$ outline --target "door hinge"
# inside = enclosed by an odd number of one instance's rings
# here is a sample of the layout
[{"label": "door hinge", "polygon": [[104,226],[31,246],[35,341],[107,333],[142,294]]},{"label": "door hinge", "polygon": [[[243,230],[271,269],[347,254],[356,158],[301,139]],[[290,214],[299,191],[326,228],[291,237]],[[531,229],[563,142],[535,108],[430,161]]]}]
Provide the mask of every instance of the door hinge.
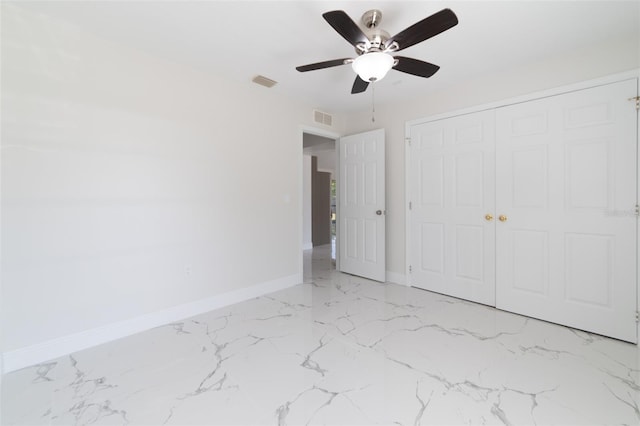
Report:
[{"label": "door hinge", "polygon": [[640,96],[636,96],[628,99],[630,101],[635,101],[635,106],[637,111],[640,111]]},{"label": "door hinge", "polygon": [[413,202],[409,201],[409,210],[412,210],[412,203]]},{"label": "door hinge", "polygon": [[640,216],[640,205],[636,204],[635,209],[635,214],[637,217]]},{"label": "door hinge", "polygon": [[640,312],[636,311],[635,313],[635,317],[636,323],[640,323]]},{"label": "door hinge", "polygon": [[410,137],[406,137],[405,140],[408,144],[410,147],[411,145],[411,139]]},{"label": "door hinge", "polygon": [[412,273],[412,265],[409,265],[409,269],[408,267],[409,270],[409,273]]}]

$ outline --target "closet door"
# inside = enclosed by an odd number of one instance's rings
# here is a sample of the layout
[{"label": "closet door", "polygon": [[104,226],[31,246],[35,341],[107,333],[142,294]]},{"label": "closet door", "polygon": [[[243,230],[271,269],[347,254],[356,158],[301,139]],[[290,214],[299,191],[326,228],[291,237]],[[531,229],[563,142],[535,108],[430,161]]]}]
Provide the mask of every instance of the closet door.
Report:
[{"label": "closet door", "polygon": [[411,126],[411,144],[409,148],[410,168],[409,191],[411,195],[410,226],[410,285],[445,294],[489,305],[495,305],[495,270],[494,171],[494,111],[488,111]]},{"label": "closet door", "polygon": [[637,218],[635,214],[637,188],[636,111],[629,99],[637,93],[636,79],[501,108],[496,111],[496,217],[497,273],[496,304],[499,308],[629,341],[636,342],[636,234]]}]

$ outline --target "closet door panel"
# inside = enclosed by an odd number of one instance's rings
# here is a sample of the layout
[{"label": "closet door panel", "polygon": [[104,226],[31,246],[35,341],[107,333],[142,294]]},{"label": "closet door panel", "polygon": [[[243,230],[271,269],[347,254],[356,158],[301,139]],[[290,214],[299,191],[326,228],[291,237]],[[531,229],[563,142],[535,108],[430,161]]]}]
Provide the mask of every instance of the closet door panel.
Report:
[{"label": "closet door panel", "polygon": [[494,213],[494,175],[495,171],[494,154],[494,111],[487,111],[413,126],[411,132],[410,162],[409,166],[413,176],[410,183],[412,206],[411,214],[410,261],[411,268],[410,283],[414,286],[490,305],[495,305],[495,228],[493,220],[487,221],[484,216]]},{"label": "closet door panel", "polygon": [[637,219],[634,213],[637,191],[636,112],[627,99],[637,92],[635,79],[623,82],[579,91],[501,108],[496,111],[496,214],[505,220],[496,222],[497,257],[496,307],[629,341],[636,342],[636,233]]}]

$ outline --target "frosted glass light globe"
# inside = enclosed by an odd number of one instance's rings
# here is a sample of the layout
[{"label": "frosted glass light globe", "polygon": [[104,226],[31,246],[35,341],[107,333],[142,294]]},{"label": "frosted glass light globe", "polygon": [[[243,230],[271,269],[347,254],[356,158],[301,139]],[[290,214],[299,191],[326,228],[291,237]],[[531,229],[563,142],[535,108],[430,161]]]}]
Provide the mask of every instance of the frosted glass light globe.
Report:
[{"label": "frosted glass light globe", "polygon": [[378,81],[382,79],[392,67],[394,63],[394,60],[392,56],[386,53],[380,52],[372,52],[361,55],[352,62],[352,69],[359,75],[362,80],[369,82]]}]

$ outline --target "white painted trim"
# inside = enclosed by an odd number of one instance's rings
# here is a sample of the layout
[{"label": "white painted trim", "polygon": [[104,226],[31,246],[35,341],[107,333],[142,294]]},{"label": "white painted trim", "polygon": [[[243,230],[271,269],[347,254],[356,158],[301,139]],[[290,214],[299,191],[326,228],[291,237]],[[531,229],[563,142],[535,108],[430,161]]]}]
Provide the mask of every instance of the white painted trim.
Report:
[{"label": "white painted trim", "polygon": [[634,79],[640,77],[640,69],[636,69],[599,78],[557,87],[550,89],[530,93],[485,104],[476,105],[471,107],[416,119],[405,122],[405,134],[408,132],[411,126],[444,119],[507,106],[543,98],[585,89],[609,84],[625,80]]},{"label": "white painted trim", "polygon": [[[636,312],[640,312],[640,227],[637,222],[636,228],[637,236],[636,257],[637,255],[636,276]],[[636,137],[637,149],[637,161],[636,178],[637,192],[636,205],[640,205],[640,115],[637,115],[637,130]],[[640,327],[637,321],[636,323],[637,332],[637,345],[640,345]],[[637,81],[636,92],[636,96],[640,96],[640,79]],[[638,76],[640,77],[640,71]]]},{"label": "white painted trim", "polygon": [[340,261],[340,249],[341,227],[341,221],[340,219],[341,215],[340,196],[341,196],[340,192],[341,172],[340,153],[341,139],[339,138],[335,140],[334,152],[335,158],[335,173],[334,178],[336,182],[336,220],[336,225],[335,230],[336,234],[335,243],[335,267],[336,271],[340,271],[341,266]]},{"label": "white painted trim", "polygon": [[301,134],[306,133],[324,137],[332,139],[338,139],[342,136],[340,134],[329,130],[306,125],[300,125]]},{"label": "white painted trim", "polygon": [[407,280],[406,279],[406,275],[386,270],[386,282],[394,283],[396,284],[408,286]]},{"label": "white painted trim", "polygon": [[302,274],[295,274],[218,295],[204,299],[179,305],[165,310],[153,312],[134,318],[113,323],[54,339],[30,346],[2,353],[3,367],[2,373],[6,373],[37,364],[88,348],[187,318],[294,286],[303,282]]},{"label": "white painted trim", "polygon": [[313,244],[311,243],[306,243],[305,245],[304,243],[302,249],[304,250],[308,250],[313,249]]},{"label": "white painted trim", "polygon": [[409,207],[409,203],[413,201],[409,196],[412,194],[413,188],[412,182],[409,175],[410,171],[411,147],[407,141],[411,139],[411,126],[408,121],[405,125],[405,141],[404,145],[405,151],[405,162],[404,166],[405,174],[405,203],[404,207],[405,215],[405,283],[407,286],[411,286],[410,268],[411,252],[411,217],[412,213]]}]

